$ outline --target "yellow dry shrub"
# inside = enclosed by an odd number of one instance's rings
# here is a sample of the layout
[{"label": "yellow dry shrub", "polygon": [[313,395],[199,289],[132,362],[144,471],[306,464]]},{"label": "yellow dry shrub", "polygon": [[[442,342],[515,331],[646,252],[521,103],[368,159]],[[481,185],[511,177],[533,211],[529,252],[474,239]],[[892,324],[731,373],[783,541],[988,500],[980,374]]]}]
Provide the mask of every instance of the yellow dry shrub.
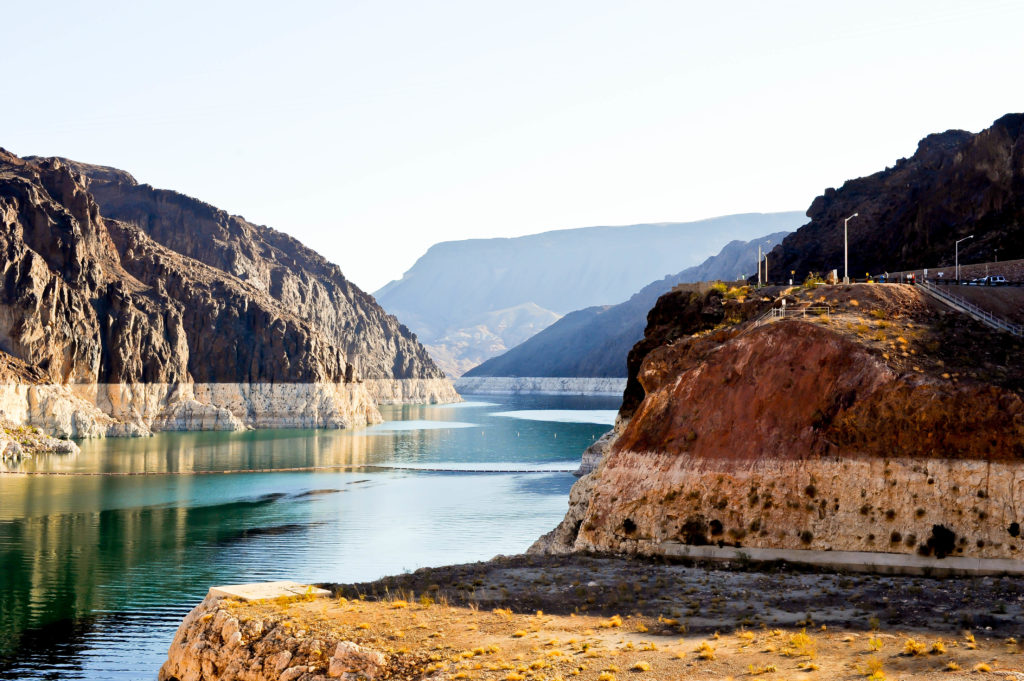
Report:
[{"label": "yellow dry shrub", "polygon": [[926,644],[918,642],[913,639],[907,639],[904,644],[904,654],[912,656],[924,655],[928,650],[928,646]]},{"label": "yellow dry shrub", "polygon": [[622,618],[618,615],[613,615],[613,616],[599,624],[599,627],[604,628],[613,628],[622,626]]}]

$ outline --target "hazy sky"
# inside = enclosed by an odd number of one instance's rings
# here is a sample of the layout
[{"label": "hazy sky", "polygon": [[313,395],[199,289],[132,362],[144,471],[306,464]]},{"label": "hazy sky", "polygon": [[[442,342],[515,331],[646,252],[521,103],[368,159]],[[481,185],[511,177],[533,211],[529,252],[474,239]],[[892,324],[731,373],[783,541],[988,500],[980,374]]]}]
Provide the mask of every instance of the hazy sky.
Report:
[{"label": "hazy sky", "polygon": [[1006,112],[1024,110],[1021,69],[1024,64],[1024,1],[652,2],[642,1],[288,2],[101,2],[2,2],[0,23],[3,102],[0,112],[0,145],[18,154],[60,155],[126,169],[143,182],[183,192],[296,236],[338,264],[355,283],[370,291],[401,275],[426,248],[439,240],[528,234],[553,228],[693,219],[746,211],[804,210],[824,188],[878,170],[913,152],[922,135],[951,128],[978,131]]}]

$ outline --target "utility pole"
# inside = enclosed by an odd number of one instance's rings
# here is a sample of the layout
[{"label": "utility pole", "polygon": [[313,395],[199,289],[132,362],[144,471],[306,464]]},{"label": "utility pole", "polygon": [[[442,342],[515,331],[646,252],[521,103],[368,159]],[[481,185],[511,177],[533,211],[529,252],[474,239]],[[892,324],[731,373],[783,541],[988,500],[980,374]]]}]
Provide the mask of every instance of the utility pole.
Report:
[{"label": "utility pole", "polygon": [[849,220],[860,215],[856,212],[844,220],[844,284],[848,284],[850,283],[848,275],[848,224]]},{"label": "utility pole", "polygon": [[765,258],[765,281],[766,285],[770,283],[768,275],[769,265],[769,253],[765,253],[764,260]]},{"label": "utility pole", "polygon": [[761,278],[761,266],[762,250],[760,244],[758,248],[757,277],[758,275],[758,288],[760,288],[762,279]]},{"label": "utility pole", "polygon": [[956,278],[958,285],[960,281],[960,271],[958,257],[958,251],[959,243],[968,239],[972,239],[974,235],[972,234],[955,242],[955,266]]}]

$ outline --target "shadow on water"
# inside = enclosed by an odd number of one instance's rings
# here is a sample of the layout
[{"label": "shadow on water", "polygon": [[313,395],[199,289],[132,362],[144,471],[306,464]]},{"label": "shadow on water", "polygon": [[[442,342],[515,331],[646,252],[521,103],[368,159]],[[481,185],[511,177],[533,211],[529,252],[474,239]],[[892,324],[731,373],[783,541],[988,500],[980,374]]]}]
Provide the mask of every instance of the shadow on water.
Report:
[{"label": "shadow on water", "polygon": [[4,565],[3,587],[0,591],[0,660],[16,651],[23,657],[38,639],[50,645],[57,641],[68,642],[90,624],[90,613],[116,610],[146,602],[177,602],[183,593],[196,590],[177,568],[198,554],[229,544],[302,532],[320,523],[274,522],[288,516],[288,509],[273,508],[289,495],[285,493],[268,493],[253,498],[184,508],[163,506],[104,510],[97,513],[77,513],[41,516],[0,522],[0,564]]},{"label": "shadow on water", "polygon": [[[19,639],[15,641],[6,641],[7,627],[0,629],[0,678],[20,678],[16,674],[15,664],[22,662],[25,657],[35,660],[41,668],[53,669],[54,671],[38,678],[60,679],[67,671],[68,661],[76,659],[76,653],[85,648],[87,636],[95,629],[95,617],[74,619],[63,619],[50,622],[40,627],[28,628],[20,632]],[[16,645],[21,651],[17,657],[3,655],[2,651]],[[75,670],[81,668],[73,663],[69,666]]]}]

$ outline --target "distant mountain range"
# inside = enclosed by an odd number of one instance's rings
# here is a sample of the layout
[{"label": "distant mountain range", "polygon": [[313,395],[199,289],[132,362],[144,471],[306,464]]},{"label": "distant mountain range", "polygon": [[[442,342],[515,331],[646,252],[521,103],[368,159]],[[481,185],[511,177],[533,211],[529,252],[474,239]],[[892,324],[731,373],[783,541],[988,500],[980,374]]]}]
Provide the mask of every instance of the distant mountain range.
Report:
[{"label": "distant mountain range", "polygon": [[736,280],[756,270],[758,247],[768,252],[790,232],[777,232],[751,241],[732,241],[718,254],[693,267],[648,285],[624,302],[614,306],[596,306],[572,312],[531,338],[501,355],[490,359],[465,373],[468,377],[501,376],[572,377],[627,377],[626,357],[631,347],[643,337],[648,312],[662,295],[678,284],[714,280]]},{"label": "distant mountain range", "polygon": [[[573,310],[623,301],[656,277],[698,265],[732,239],[750,240],[762,234],[794,229],[807,219],[799,212],[731,215],[693,222],[594,227],[553,231],[516,238],[478,239],[439,243],[430,248],[399,280],[392,281],[374,294],[378,302],[389,312],[399,317],[417,336],[449,376],[456,376],[532,336]],[[756,257],[736,271],[727,272],[727,279],[756,271]]]}]

